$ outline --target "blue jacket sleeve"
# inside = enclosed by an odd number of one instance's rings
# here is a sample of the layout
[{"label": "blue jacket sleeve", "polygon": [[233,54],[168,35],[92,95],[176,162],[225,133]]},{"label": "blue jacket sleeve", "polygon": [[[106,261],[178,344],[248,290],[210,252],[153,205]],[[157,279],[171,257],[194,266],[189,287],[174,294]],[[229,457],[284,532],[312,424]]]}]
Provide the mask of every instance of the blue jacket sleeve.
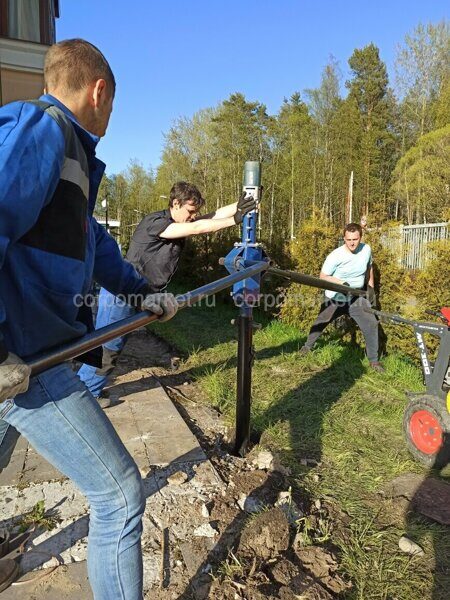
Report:
[{"label": "blue jacket sleeve", "polygon": [[[39,107],[28,103],[16,102],[0,108],[0,269],[3,268],[9,245],[17,241],[35,224],[42,209],[51,198],[58,183],[64,158],[64,137],[57,123]],[[2,353],[2,323],[6,320],[5,308],[0,299],[0,360]]]},{"label": "blue jacket sleeve", "polygon": [[146,280],[138,274],[134,267],[122,257],[119,247],[115,240],[107,233],[105,228],[102,226],[92,216],[92,225],[94,229],[96,242],[96,247],[94,267],[94,279],[103,287],[114,295],[122,294],[127,295],[132,295],[147,294],[149,285]]}]

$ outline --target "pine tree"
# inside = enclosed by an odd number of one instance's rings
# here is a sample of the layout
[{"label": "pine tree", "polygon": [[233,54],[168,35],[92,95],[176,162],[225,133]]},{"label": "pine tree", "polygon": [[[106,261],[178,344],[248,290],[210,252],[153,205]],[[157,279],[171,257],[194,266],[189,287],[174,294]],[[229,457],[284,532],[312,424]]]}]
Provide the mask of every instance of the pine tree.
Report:
[{"label": "pine tree", "polygon": [[303,221],[312,210],[313,194],[311,132],[312,121],[306,105],[302,100],[299,93],[294,93],[289,101],[285,101],[279,113],[277,121],[276,151],[279,152],[280,162],[279,171],[280,191],[279,195],[284,204],[283,230],[282,235],[284,240],[293,239],[299,223]]},{"label": "pine tree", "polygon": [[340,74],[337,61],[332,56],[330,62],[325,66],[322,75],[320,88],[305,91],[309,100],[308,104],[310,113],[313,118],[313,181],[313,210],[318,206],[331,220],[339,214],[341,208],[342,193],[339,187],[337,174],[340,170],[336,160],[336,147],[338,143],[335,127],[335,116],[342,102],[339,91],[340,79]]},{"label": "pine tree", "polygon": [[390,173],[391,156],[394,151],[394,141],[392,131],[392,119],[391,108],[388,95],[388,77],[385,64],[380,60],[378,48],[372,43],[360,50],[356,49],[350,58],[349,63],[353,76],[346,84],[349,89],[349,98],[355,101],[360,115],[362,168],[360,173],[362,192],[362,209],[365,214],[379,212],[385,196]]}]

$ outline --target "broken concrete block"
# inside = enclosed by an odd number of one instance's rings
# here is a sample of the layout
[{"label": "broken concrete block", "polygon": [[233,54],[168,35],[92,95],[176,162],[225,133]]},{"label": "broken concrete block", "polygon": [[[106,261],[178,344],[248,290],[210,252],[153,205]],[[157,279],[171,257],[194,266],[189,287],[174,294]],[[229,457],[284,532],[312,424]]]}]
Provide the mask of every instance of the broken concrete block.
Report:
[{"label": "broken concrete block", "polygon": [[212,527],[209,523],[207,523],[198,527],[194,530],[193,535],[197,537],[203,537],[212,538],[218,535],[218,531]]},{"label": "broken concrete block", "polygon": [[251,514],[260,512],[263,509],[264,505],[260,500],[251,496],[248,496],[242,493],[237,501],[238,506],[241,510]]},{"label": "broken concrete block", "polygon": [[167,477],[167,481],[169,485],[171,485],[178,486],[183,484],[188,480],[188,476],[185,472],[181,471],[177,471],[171,475]]}]

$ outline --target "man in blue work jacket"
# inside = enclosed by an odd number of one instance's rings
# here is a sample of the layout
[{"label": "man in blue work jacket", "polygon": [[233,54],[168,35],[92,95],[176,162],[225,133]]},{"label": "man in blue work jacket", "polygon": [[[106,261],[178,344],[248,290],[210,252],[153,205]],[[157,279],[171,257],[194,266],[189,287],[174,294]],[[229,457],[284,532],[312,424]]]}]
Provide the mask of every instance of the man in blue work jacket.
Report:
[{"label": "man in blue work jacket", "polygon": [[[105,167],[95,156],[96,145],[107,129],[115,92],[115,80],[109,64],[99,50],[84,40],[74,39],[54,44],[47,53],[44,72],[46,94],[37,101],[13,103],[0,108],[0,420],[0,444],[12,445],[19,432],[27,438],[36,450],[59,470],[72,479],[89,500],[91,509],[88,562],[89,578],[96,600],[142,600],[141,520],[145,504],[141,478],[136,465],[98,404],[66,362],[31,378],[26,360],[29,356],[84,335],[89,327],[85,312],[75,300],[89,291],[93,279],[113,294],[125,294],[137,306],[160,315],[160,320],[167,320],[177,312],[176,300],[169,294],[149,294],[148,282],[138,274],[132,265],[123,260],[117,244],[95,220],[92,215],[99,184]],[[9,585],[18,574],[15,561],[3,560],[0,564],[0,591]]]}]

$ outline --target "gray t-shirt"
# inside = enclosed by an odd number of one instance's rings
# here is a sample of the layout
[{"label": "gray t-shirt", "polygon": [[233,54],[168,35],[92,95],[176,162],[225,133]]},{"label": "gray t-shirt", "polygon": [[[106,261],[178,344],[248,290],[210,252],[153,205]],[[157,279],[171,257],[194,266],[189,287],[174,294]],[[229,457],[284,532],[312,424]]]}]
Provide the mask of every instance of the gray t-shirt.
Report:
[{"label": "gray t-shirt", "polygon": [[[368,266],[372,265],[371,249],[368,244],[360,243],[354,252],[348,250],[345,244],[332,251],[325,260],[321,270],[324,274],[336,277],[348,283],[350,287],[359,288],[363,287]],[[335,291],[325,290],[326,297],[339,301],[344,301],[348,299],[345,295]]]}]

